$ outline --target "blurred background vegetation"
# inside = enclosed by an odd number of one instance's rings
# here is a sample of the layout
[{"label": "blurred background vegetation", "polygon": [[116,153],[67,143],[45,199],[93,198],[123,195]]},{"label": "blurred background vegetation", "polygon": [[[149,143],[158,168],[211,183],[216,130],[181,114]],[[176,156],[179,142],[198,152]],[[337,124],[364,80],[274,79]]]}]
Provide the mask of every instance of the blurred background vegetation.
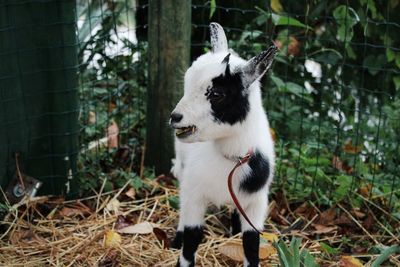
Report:
[{"label": "blurred background vegetation", "polygon": [[[192,37],[191,54],[192,60],[209,49],[208,23],[217,20],[225,29],[232,48],[246,59],[258,53],[274,42],[280,49],[275,65],[263,82],[264,102],[276,140],[276,149],[278,158],[274,188],[275,193],[284,191],[291,202],[312,201],[322,206],[332,206],[346,199],[356,206],[362,205],[363,199],[373,199],[400,219],[399,143],[400,139],[400,55],[399,16],[400,0],[316,1],[202,1],[192,0]],[[146,106],[148,1],[105,1],[78,1],[77,17],[80,47],[79,53],[82,114],[80,118],[82,126],[80,164],[81,193],[98,189],[104,182],[107,190],[120,187],[127,181],[131,181],[135,188],[140,189],[142,175],[153,176],[151,168],[143,168]],[[114,131],[118,131],[118,144],[110,144],[110,138],[101,140],[106,135],[112,136]]]}]

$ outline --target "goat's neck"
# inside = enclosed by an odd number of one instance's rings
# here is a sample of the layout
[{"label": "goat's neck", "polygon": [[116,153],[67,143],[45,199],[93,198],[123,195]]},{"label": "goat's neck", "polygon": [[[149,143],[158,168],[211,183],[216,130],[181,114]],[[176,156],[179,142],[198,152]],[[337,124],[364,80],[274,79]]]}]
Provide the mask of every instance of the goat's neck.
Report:
[{"label": "goat's neck", "polygon": [[258,115],[261,114],[256,112],[265,112],[262,108],[260,110],[256,110],[250,113],[248,117],[234,132],[231,136],[215,140],[215,144],[218,151],[227,158],[236,158],[240,156],[244,156],[250,149],[256,149],[263,144],[263,133],[268,130],[268,123],[264,116]]}]

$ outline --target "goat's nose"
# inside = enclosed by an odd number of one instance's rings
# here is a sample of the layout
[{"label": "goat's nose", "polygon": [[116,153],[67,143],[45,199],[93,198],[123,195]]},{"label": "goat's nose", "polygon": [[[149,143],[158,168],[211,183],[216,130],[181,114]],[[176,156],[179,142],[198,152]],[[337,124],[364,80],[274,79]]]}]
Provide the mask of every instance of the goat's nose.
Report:
[{"label": "goat's nose", "polygon": [[170,117],[171,123],[178,123],[182,120],[183,116],[182,114],[173,112]]}]

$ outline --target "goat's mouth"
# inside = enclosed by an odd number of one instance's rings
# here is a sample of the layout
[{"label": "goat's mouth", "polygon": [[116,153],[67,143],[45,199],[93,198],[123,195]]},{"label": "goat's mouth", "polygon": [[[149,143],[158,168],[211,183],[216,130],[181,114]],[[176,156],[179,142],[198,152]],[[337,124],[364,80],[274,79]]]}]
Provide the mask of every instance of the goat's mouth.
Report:
[{"label": "goat's mouth", "polygon": [[178,128],[174,129],[176,130],[175,133],[176,137],[180,138],[184,138],[189,136],[196,132],[197,127],[193,125],[191,126]]}]

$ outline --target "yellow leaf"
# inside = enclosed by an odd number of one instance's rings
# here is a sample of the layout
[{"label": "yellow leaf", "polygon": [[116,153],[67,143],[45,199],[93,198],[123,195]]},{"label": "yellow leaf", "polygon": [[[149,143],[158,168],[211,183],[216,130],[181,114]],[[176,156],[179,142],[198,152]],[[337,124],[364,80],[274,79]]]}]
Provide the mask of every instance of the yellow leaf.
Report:
[{"label": "yellow leaf", "polygon": [[106,232],[105,239],[104,243],[105,247],[114,247],[118,245],[122,242],[121,236],[116,232],[112,230],[110,230]]},{"label": "yellow leaf", "polygon": [[339,263],[340,265],[340,267],[361,267],[365,266],[361,263],[361,261],[351,256],[342,256]]},{"label": "yellow leaf", "polygon": [[279,238],[278,237],[276,234],[263,232],[261,236],[262,238],[271,242],[278,241]]},{"label": "yellow leaf", "polygon": [[283,8],[280,2],[280,0],[271,0],[271,4],[270,5],[272,10],[276,12],[277,13],[281,13],[283,10]]},{"label": "yellow leaf", "polygon": [[[219,252],[233,260],[238,261],[238,262],[243,261],[244,257],[244,255],[243,246],[239,243],[234,242],[230,242],[218,248]],[[277,253],[274,247],[271,245],[261,244],[259,250],[259,258],[262,259],[266,259],[272,255]]]}]

